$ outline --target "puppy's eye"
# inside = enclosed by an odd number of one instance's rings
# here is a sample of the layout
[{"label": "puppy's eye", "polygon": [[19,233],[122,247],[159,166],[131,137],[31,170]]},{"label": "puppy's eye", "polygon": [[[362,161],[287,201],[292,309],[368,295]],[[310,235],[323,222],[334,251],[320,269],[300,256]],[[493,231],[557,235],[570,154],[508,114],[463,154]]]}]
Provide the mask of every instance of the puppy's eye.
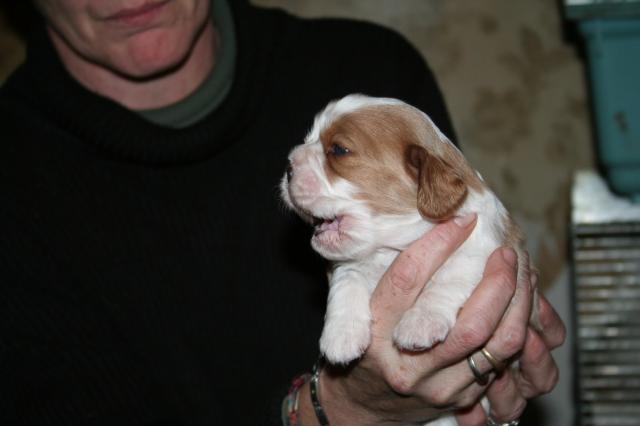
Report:
[{"label": "puppy's eye", "polygon": [[338,144],[334,143],[329,149],[327,153],[333,155],[338,156],[342,156],[347,154],[350,152],[349,149],[342,146]]}]

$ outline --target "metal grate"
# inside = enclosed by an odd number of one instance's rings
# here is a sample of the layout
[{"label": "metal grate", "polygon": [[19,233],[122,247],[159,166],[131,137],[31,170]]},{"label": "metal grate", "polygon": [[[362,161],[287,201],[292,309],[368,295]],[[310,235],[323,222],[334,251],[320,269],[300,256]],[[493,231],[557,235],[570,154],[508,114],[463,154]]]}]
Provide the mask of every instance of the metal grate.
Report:
[{"label": "metal grate", "polygon": [[573,249],[577,350],[577,374],[580,424],[584,426],[607,426],[640,425],[640,222],[600,224],[573,224]]},{"label": "metal grate", "polygon": [[640,204],[613,195],[599,176],[592,172],[579,172],[576,177],[572,192],[572,249],[575,332],[577,423],[583,426],[619,426],[640,425]]}]

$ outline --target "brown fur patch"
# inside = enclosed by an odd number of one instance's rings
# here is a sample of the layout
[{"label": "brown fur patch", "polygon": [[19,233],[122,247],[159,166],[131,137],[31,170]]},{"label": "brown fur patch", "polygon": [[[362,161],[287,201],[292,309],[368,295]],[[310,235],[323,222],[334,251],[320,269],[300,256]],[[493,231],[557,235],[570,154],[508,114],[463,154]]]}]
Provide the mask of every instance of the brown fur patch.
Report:
[{"label": "brown fur patch", "polygon": [[417,178],[418,185],[417,194],[417,208],[423,217],[436,221],[449,219],[463,203],[468,192],[467,186],[455,169],[440,158],[430,154],[423,146],[411,145],[406,152],[406,162],[407,166]]},{"label": "brown fur patch", "polygon": [[[464,199],[458,195],[468,187],[482,192],[484,185],[457,149],[450,144],[442,141],[437,131],[419,111],[406,105],[383,105],[365,107],[343,115],[321,132],[320,136],[326,156],[326,173],[330,180],[339,176],[355,184],[360,190],[358,198],[366,200],[372,208],[381,213],[399,214],[414,211],[421,204],[427,202],[429,214],[425,217],[432,219],[444,218],[451,208],[457,208]],[[421,146],[425,151],[429,160],[422,163],[422,171],[408,164],[406,154],[413,146]],[[336,155],[330,153],[333,144],[337,144],[349,150],[348,154]],[[419,190],[421,179],[429,182],[419,200]],[[455,173],[453,180],[450,173],[452,169]]]}]

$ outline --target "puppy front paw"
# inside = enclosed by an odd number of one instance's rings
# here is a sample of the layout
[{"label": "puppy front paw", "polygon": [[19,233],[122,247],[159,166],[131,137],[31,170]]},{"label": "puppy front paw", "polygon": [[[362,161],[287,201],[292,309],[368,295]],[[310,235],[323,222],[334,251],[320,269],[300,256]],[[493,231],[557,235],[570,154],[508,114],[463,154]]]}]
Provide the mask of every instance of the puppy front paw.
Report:
[{"label": "puppy front paw", "polygon": [[394,329],[393,338],[396,345],[400,348],[412,351],[419,351],[428,349],[437,343],[444,340],[453,325],[455,321],[455,316],[446,314],[433,309],[421,309],[413,307],[404,314],[401,320]]},{"label": "puppy front paw", "polygon": [[352,319],[334,319],[326,323],[320,340],[320,349],[325,358],[332,364],[346,364],[360,357],[368,347],[370,343],[370,319],[365,319],[358,320]]}]

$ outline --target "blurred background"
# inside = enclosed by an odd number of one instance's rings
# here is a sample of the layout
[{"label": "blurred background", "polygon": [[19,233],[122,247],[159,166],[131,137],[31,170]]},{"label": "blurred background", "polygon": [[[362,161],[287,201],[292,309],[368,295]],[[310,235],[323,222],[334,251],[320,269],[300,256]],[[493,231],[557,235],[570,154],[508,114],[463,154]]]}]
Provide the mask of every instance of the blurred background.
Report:
[{"label": "blurred background", "polygon": [[[255,5],[284,8],[297,15],[309,17],[345,17],[376,22],[399,31],[424,55],[441,85],[461,147],[468,158],[495,190],[528,234],[530,252],[541,273],[541,286],[561,314],[570,330],[567,343],[554,353],[561,370],[561,380],[554,392],[531,403],[525,424],[547,426],[571,425],[574,420],[572,350],[573,344],[570,295],[569,239],[570,235],[570,192],[575,169],[594,168],[593,140],[585,62],[576,43],[580,39],[565,17],[562,3],[556,0],[401,0],[252,0]],[[0,10],[0,83],[24,58],[23,42],[16,32],[20,25],[13,16],[15,7],[5,4]]]},{"label": "blurred background", "polygon": [[[555,0],[322,0],[252,0],[255,4],[286,9],[297,15],[312,17],[346,17],[376,22],[401,32],[423,55],[434,72],[443,92],[461,148],[467,157],[494,189],[527,233],[529,249],[541,273],[540,285],[571,329],[570,281],[568,249],[571,186],[574,170],[594,167],[593,143],[586,66],[578,52],[577,42],[579,38],[572,25],[567,25],[562,2]],[[574,420],[572,351],[573,340],[570,331],[568,342],[554,353],[561,370],[561,380],[554,392],[531,403],[524,424],[544,426],[572,425]]]}]

